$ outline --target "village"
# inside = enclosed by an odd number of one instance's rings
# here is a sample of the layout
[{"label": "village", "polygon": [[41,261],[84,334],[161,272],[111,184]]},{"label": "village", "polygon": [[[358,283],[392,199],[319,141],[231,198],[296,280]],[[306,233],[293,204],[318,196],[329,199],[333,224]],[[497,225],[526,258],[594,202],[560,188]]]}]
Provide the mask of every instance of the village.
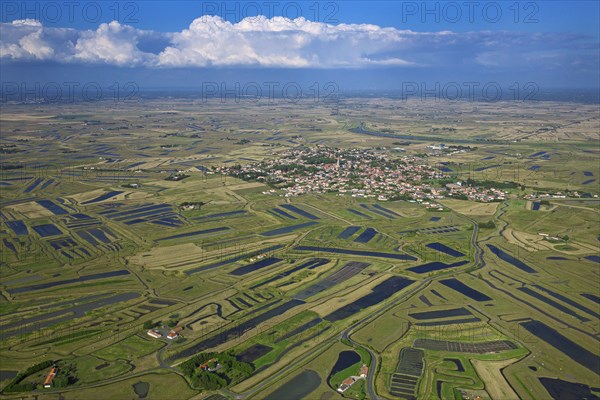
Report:
[{"label": "village", "polygon": [[[405,156],[398,159],[390,157],[386,150],[374,149],[341,149],[322,146],[297,148],[284,152],[277,158],[243,166],[239,164],[229,167],[222,167],[218,171],[246,180],[255,180],[264,182],[283,192],[282,196],[289,197],[312,193],[336,193],[341,196],[347,195],[358,198],[371,198],[383,201],[402,199],[421,204],[430,209],[445,210],[438,200],[450,197],[482,202],[504,201],[507,195],[505,191],[495,188],[487,188],[469,185],[459,181],[451,181],[450,177],[438,169],[428,165],[424,157],[416,156]],[[277,190],[271,189],[263,194],[276,194]]]}]

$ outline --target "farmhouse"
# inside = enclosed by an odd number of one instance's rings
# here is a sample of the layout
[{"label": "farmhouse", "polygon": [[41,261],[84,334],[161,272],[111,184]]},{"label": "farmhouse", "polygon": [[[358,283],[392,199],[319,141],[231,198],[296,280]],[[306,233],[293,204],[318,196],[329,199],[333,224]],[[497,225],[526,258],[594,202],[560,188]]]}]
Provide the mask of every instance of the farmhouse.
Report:
[{"label": "farmhouse", "polygon": [[147,334],[152,337],[155,338],[161,338],[162,336],[162,335],[159,331],[151,329],[152,330],[148,330]]},{"label": "farmhouse", "polygon": [[352,376],[343,381],[340,385],[338,389],[337,388],[338,392],[343,393],[356,382],[356,377]]},{"label": "farmhouse", "polygon": [[360,369],[359,372],[360,377],[365,379],[368,373],[368,366],[365,364],[363,364]]},{"label": "farmhouse", "polygon": [[175,327],[166,335],[167,339],[172,339],[170,340],[177,338],[180,331],[181,332],[183,329],[183,327],[179,326]]},{"label": "farmhouse", "polygon": [[166,338],[171,340],[176,338],[178,337],[178,333],[173,330],[172,330],[167,334]]},{"label": "farmhouse", "polygon": [[[216,371],[222,367],[223,366],[217,362],[219,361],[215,358],[213,358],[198,366],[198,368],[207,371],[212,372]],[[215,367],[210,367],[211,363],[212,364],[215,363],[217,364],[213,366]]]},{"label": "farmhouse", "polygon": [[351,376],[345,379],[340,385],[337,390],[338,392],[343,393],[349,388],[357,381],[360,379],[364,379],[367,377],[368,371],[368,367],[366,364],[362,364],[362,365],[359,370],[359,376]]},{"label": "farmhouse", "polygon": [[58,371],[59,370],[55,367],[52,367],[48,374],[43,383],[44,388],[51,388],[52,384],[52,382],[54,379]]}]

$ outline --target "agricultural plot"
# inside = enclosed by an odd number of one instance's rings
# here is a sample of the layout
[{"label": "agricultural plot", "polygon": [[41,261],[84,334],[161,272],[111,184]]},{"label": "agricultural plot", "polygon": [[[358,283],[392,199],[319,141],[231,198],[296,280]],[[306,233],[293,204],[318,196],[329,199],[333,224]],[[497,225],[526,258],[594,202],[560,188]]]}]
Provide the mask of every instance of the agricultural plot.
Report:
[{"label": "agricultural plot", "polygon": [[327,277],[303,290],[294,296],[297,299],[305,300],[336,285],[348,280],[362,271],[370,265],[369,263],[359,262],[348,262],[337,271]]},{"label": "agricultural plot", "polygon": [[536,273],[537,271],[533,268],[529,266],[525,263],[501,249],[496,246],[487,243],[488,250],[489,248],[495,256],[504,261],[527,273]]},{"label": "agricultural plot", "polygon": [[362,212],[359,211],[355,209],[349,208],[350,209],[346,209],[353,214],[362,218],[370,219],[371,217]]},{"label": "agricultural plot", "polygon": [[87,312],[101,308],[106,306],[120,303],[135,299],[139,297],[139,293],[133,292],[125,292],[108,298],[104,298],[93,302],[71,307],[67,309],[41,314],[34,317],[25,318],[13,323],[5,324],[0,326],[0,335],[3,340],[19,335],[27,334],[43,328],[50,327],[57,324],[70,321],[74,319],[83,317]]},{"label": "agricultural plot", "polygon": [[306,269],[314,269],[326,264],[330,262],[331,260],[323,258],[315,258],[299,265],[291,269],[286,271],[266,280],[259,283],[251,287],[251,289],[255,289],[269,284],[286,277],[296,272]]},{"label": "agricultural plot", "polygon": [[492,353],[511,350],[518,347],[510,341],[505,340],[503,341],[497,341],[476,343],[471,343],[447,341],[428,339],[416,339],[414,342],[414,347],[436,351],[443,351],[455,353],[478,353],[476,354]]},{"label": "agricultural plot", "polygon": [[240,361],[248,363],[252,363],[253,362],[267,353],[272,350],[272,347],[267,346],[260,344],[254,344],[243,352],[236,355],[236,358]]},{"label": "agricultural plot", "polygon": [[275,251],[282,248],[282,245],[274,245],[263,248],[247,252],[243,252],[237,256],[227,259],[219,261],[206,265],[188,270],[185,272],[189,275],[191,275],[205,271],[216,268],[234,263],[244,259],[256,256],[262,254],[271,254]]},{"label": "agricultural plot", "polygon": [[135,207],[122,207],[116,208],[112,207],[98,213],[98,214],[116,222],[119,222],[129,226],[144,223],[152,223],[158,225],[173,227],[179,227],[186,223],[180,215],[168,204],[154,204]]},{"label": "agricultural plot", "polygon": [[236,210],[236,211],[217,213],[212,214],[194,218],[195,221],[204,221],[214,219],[226,219],[226,218],[242,216],[248,212],[245,210]]},{"label": "agricultural plot", "polygon": [[600,358],[593,353],[567,338],[556,330],[537,320],[524,321],[519,324],[533,335],[551,345],[571,359],[592,371],[597,372],[600,367]]},{"label": "agricultural plot", "polygon": [[403,260],[415,261],[416,258],[410,255],[406,254],[398,254],[381,252],[367,251],[346,249],[338,248],[324,247],[304,245],[300,245],[295,247],[296,250],[305,251],[310,251],[318,253],[316,254],[325,253],[342,254],[362,256],[371,257],[388,258],[392,259]]},{"label": "agricultural plot", "polygon": [[389,389],[390,394],[396,397],[411,398],[416,398],[417,386],[423,370],[424,353],[422,350],[411,348],[404,348],[400,353],[399,361],[395,372],[391,375]]},{"label": "agricultural plot", "polygon": [[277,214],[282,217],[289,219],[296,219],[298,218],[294,216],[279,208],[276,207],[271,210],[271,211]]},{"label": "agricultural plot", "polygon": [[377,285],[370,293],[358,299],[351,303],[344,306],[324,317],[325,320],[332,322],[342,320],[364,309],[380,303],[396,293],[411,285],[414,281],[404,278],[394,276]]},{"label": "agricultural plot", "polygon": [[[3,154],[3,165],[23,165],[19,170],[2,169],[0,282],[5,296],[0,299],[0,353],[11,365],[0,373],[0,388],[29,367],[52,356],[73,365],[81,376],[64,390],[4,393],[4,397],[53,396],[60,392],[65,398],[97,398],[100,392],[111,398],[285,398],[334,399],[341,379],[358,373],[357,365],[370,360],[367,348],[377,356],[377,366],[344,393],[347,398],[393,397],[408,398],[507,398],[594,397],[598,367],[598,257],[599,241],[596,157],[582,137],[595,137],[597,107],[578,114],[577,107],[545,103],[546,109],[524,103],[506,113],[496,104],[463,104],[422,106],[385,99],[347,99],[342,100],[337,116],[325,107],[261,104],[244,108],[189,99],[145,99],[144,108],[127,103],[118,108],[98,101],[94,114],[74,113],[80,105],[36,104],[30,115],[2,121],[2,145],[15,145],[20,152]],[[373,150],[391,162],[406,156],[433,175],[422,179],[422,199],[378,201],[373,188],[335,193],[325,187],[316,192],[286,196],[287,183],[225,174],[223,165],[269,162],[317,144],[331,150],[356,149],[356,158]],[[246,378],[217,390],[202,390],[172,371],[188,358],[212,352],[231,355],[255,368]],[[463,185],[508,186],[505,201],[491,202],[435,197],[445,185],[461,181]],[[467,141],[459,152],[432,150],[426,146],[451,138]],[[34,156],[57,173],[43,178],[25,158]],[[541,144],[524,136],[552,123],[553,131]],[[453,122],[456,135],[436,135],[445,121],[455,121],[459,112],[462,122]],[[378,136],[378,132],[406,132],[409,138]],[[148,326],[161,331],[162,339],[148,336]],[[173,340],[163,337],[173,328],[179,335]],[[560,120],[578,121],[582,122],[561,128]],[[40,371],[25,383],[45,378]],[[181,170],[186,178],[167,180]],[[569,198],[551,197],[558,190]],[[401,146],[405,152],[384,150]]]},{"label": "agricultural plot", "polygon": [[419,320],[435,319],[452,317],[465,316],[471,316],[472,314],[470,311],[463,307],[459,308],[451,309],[447,309],[432,311],[411,313],[407,314],[412,318]]},{"label": "agricultural plot", "polygon": [[173,235],[168,236],[157,239],[157,241],[164,241],[168,240],[186,238],[193,237],[201,235],[205,235],[228,230],[231,229],[228,227],[221,227],[217,228],[207,229],[189,232]]},{"label": "agricultural plot", "polygon": [[359,205],[364,209],[370,212],[389,219],[395,219],[396,217],[395,213],[393,213],[386,209],[376,207],[368,204],[362,203]]},{"label": "agricultural plot", "polygon": [[292,378],[282,386],[267,396],[264,400],[292,400],[300,398],[304,398],[312,393],[316,389],[318,388],[321,383],[321,378],[314,370],[305,370]]}]

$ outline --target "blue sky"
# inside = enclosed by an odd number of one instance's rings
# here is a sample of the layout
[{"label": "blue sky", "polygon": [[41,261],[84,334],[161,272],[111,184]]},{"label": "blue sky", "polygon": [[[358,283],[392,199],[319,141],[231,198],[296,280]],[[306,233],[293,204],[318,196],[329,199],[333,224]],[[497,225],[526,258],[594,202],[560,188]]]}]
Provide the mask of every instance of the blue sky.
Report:
[{"label": "blue sky", "polygon": [[406,82],[433,83],[499,82],[507,87],[512,83],[534,82],[541,88],[572,87],[597,88],[599,84],[600,1],[526,1],[424,2],[420,1],[222,2],[190,1],[78,2],[71,8],[64,2],[10,2],[0,5],[0,64],[4,82],[60,81],[69,78],[83,81],[93,79],[105,83],[115,79],[137,82],[142,87],[202,85],[206,81],[240,82],[277,80],[325,83],[334,79],[342,89],[400,89]]}]

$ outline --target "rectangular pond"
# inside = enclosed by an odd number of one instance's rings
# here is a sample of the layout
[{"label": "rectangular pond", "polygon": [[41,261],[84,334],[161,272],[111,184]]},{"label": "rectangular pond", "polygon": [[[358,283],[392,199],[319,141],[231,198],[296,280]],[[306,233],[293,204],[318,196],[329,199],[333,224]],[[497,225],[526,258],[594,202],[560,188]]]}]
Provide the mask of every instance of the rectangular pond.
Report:
[{"label": "rectangular pond", "polygon": [[369,263],[351,261],[347,263],[338,270],[325,278],[311,285],[294,296],[296,298],[304,300],[314,295],[330,288],[351,278],[359,273],[370,265]]},{"label": "rectangular pond", "polygon": [[282,217],[290,219],[296,219],[298,218],[294,216],[279,208],[276,207],[272,209],[272,211]]},{"label": "rectangular pond", "polygon": [[310,221],[305,223],[274,229],[260,234],[262,236],[268,237],[280,235],[290,233],[303,228],[311,226],[316,224],[318,223],[314,221]]},{"label": "rectangular pond", "polygon": [[361,204],[360,205],[360,206],[367,210],[371,212],[382,216],[389,219],[393,219],[396,217],[395,216],[377,209],[376,208],[372,208],[367,204],[363,204],[365,203]]},{"label": "rectangular pond", "polygon": [[82,282],[113,277],[128,275],[130,271],[124,270],[116,270],[118,271],[113,271],[101,273],[86,275],[76,278],[57,281],[34,285],[22,287],[11,289],[7,289],[7,292],[11,294],[26,293],[32,291],[45,289],[53,287]]},{"label": "rectangular pond", "polygon": [[393,215],[397,217],[401,217],[401,215],[390,209],[386,208],[379,204],[373,204],[372,207],[377,209],[383,212]]},{"label": "rectangular pond", "polygon": [[429,248],[446,254],[456,258],[459,257],[463,257],[466,255],[465,254],[461,252],[451,248],[441,243],[437,242],[433,242],[426,245]]},{"label": "rectangular pond", "polygon": [[460,281],[454,278],[449,279],[441,280],[440,283],[474,300],[479,302],[492,300],[490,297],[472,288]]},{"label": "rectangular pond", "polygon": [[371,219],[371,217],[357,210],[350,208],[347,209],[347,210],[352,213],[356,215],[364,218]]},{"label": "rectangular pond", "polygon": [[600,320],[600,314],[597,312],[586,307],[578,302],[574,301],[567,297],[548,288],[537,285],[532,285],[537,289],[544,292],[561,301],[573,307],[591,315]]},{"label": "rectangular pond", "polygon": [[555,301],[540,293],[534,291],[528,287],[519,287],[518,290],[545,303],[550,306],[568,315],[570,315],[578,319],[582,322],[586,322],[591,320],[589,318],[583,317],[573,311],[565,306]]},{"label": "rectangular pond", "polygon": [[94,203],[106,200],[119,194],[123,193],[123,191],[109,191],[95,198],[81,203],[83,205],[91,204]]},{"label": "rectangular pond", "polygon": [[320,218],[316,216],[291,204],[282,204],[279,206],[295,213],[308,219],[314,220],[318,220]]},{"label": "rectangular pond", "polygon": [[245,275],[247,274],[269,266],[279,262],[284,261],[282,259],[274,257],[263,259],[255,262],[248,265],[243,266],[233,270],[230,274],[232,275],[239,276]]},{"label": "rectangular pond", "polygon": [[600,296],[595,295],[590,293],[581,293],[581,296],[590,300],[598,304],[600,304]]},{"label": "rectangular pond", "polygon": [[359,226],[351,226],[346,228],[339,234],[338,234],[337,238],[342,239],[348,239],[362,228]]},{"label": "rectangular pond", "polygon": [[222,266],[226,265],[248,258],[261,254],[271,252],[279,249],[283,247],[283,245],[274,245],[265,248],[259,249],[252,251],[244,252],[234,257],[228,259],[222,260],[203,266],[188,270],[185,274],[190,275]]},{"label": "rectangular pond", "polygon": [[295,272],[305,269],[314,269],[331,261],[328,259],[321,258],[317,258],[308,261],[291,269],[277,275],[267,280],[255,285],[250,288],[255,289],[273,282],[283,278],[292,274]]},{"label": "rectangular pond", "polygon": [[459,308],[441,310],[429,311],[411,313],[407,314],[412,318],[418,320],[437,319],[453,317],[466,316],[472,316],[472,313],[464,307]]},{"label": "rectangular pond", "polygon": [[593,353],[574,342],[546,324],[536,320],[526,321],[519,324],[533,335],[544,341],[558,350],[576,362],[597,374],[600,369],[600,358]]},{"label": "rectangular pond", "polygon": [[16,221],[6,221],[6,225],[17,235],[21,236],[22,235],[27,235],[28,231],[27,227],[24,222],[19,220],[14,220]]},{"label": "rectangular pond", "polygon": [[36,203],[47,209],[55,215],[65,215],[69,213],[66,210],[49,200],[38,200],[40,201],[36,201]]},{"label": "rectangular pond", "polygon": [[291,309],[305,303],[303,301],[294,299],[284,303],[265,312],[241,323],[236,322],[233,326],[222,330],[211,337],[203,340],[173,356],[167,359],[166,362],[172,362],[177,359],[190,357],[198,353],[218,346],[232,340],[241,338],[247,331],[254,329],[261,329],[260,324],[272,318],[283,314]]},{"label": "rectangular pond", "polygon": [[60,235],[62,234],[62,231],[54,225],[52,224],[44,224],[32,227],[32,229],[42,237],[46,237]]},{"label": "rectangular pond", "polygon": [[378,232],[373,228],[370,228],[370,227],[365,229],[354,241],[354,242],[361,243],[367,243],[375,237],[375,236]]},{"label": "rectangular pond", "polygon": [[374,287],[370,293],[358,299],[351,303],[344,306],[324,317],[325,320],[332,322],[342,320],[368,307],[378,304],[387,299],[396,293],[411,285],[415,281],[404,277],[393,276]]},{"label": "rectangular pond", "polygon": [[323,320],[318,317],[312,320],[311,320],[292,330],[286,330],[281,336],[277,337],[274,341],[275,344],[290,338],[312,328],[319,324]]},{"label": "rectangular pond", "polygon": [[485,244],[491,251],[495,255],[502,260],[520,269],[525,272],[530,273],[537,273],[537,271],[518,259],[512,256],[501,249],[491,244]]},{"label": "rectangular pond", "polygon": [[417,326],[421,326],[428,327],[435,326],[456,325],[468,323],[476,323],[482,321],[476,317],[470,317],[468,318],[462,318],[450,320],[441,320],[433,321],[421,322],[414,324]]},{"label": "rectangular pond", "polygon": [[422,274],[435,271],[446,269],[459,267],[469,263],[469,261],[465,260],[449,264],[442,262],[431,262],[412,267],[407,269],[408,271],[413,272],[417,274]]},{"label": "rectangular pond", "polygon": [[34,182],[29,185],[24,191],[24,193],[29,193],[35,189],[44,179],[45,178],[37,178]]},{"label": "rectangular pond", "polygon": [[367,256],[393,259],[414,261],[418,260],[416,258],[410,255],[404,254],[398,254],[381,252],[356,250],[337,248],[304,245],[300,245],[295,247],[296,250],[305,251],[313,251],[319,253],[321,252],[326,253],[345,254],[363,256]]},{"label": "rectangular pond", "polygon": [[274,348],[258,343],[256,343],[247,349],[236,355],[236,359],[242,362],[251,363],[269,352]]}]

